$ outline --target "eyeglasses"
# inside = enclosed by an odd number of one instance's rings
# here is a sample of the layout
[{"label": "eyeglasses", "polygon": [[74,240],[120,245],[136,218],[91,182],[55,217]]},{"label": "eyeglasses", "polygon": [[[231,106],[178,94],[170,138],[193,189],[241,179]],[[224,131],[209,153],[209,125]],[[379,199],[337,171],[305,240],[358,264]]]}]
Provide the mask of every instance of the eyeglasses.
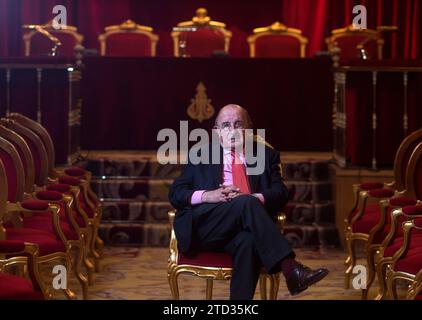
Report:
[{"label": "eyeglasses", "polygon": [[223,130],[229,130],[230,128],[237,129],[244,129],[245,127],[244,122],[242,121],[237,121],[233,123],[229,122],[222,122],[220,126],[216,126],[216,128]]}]

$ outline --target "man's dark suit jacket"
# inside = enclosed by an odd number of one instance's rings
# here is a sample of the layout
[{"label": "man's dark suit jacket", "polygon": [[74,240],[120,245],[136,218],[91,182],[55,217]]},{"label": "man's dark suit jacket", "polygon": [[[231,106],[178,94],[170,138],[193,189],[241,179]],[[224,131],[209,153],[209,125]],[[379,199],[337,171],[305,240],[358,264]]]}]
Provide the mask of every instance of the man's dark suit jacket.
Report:
[{"label": "man's dark suit jacket", "polygon": [[[186,253],[189,251],[191,244],[193,215],[200,215],[208,212],[218,205],[206,203],[194,206],[190,206],[190,200],[194,192],[198,190],[216,190],[222,182],[223,158],[223,152],[220,148],[220,164],[200,164],[194,165],[189,162],[184,168],[180,177],[176,179],[170,188],[169,195],[169,199],[172,205],[177,211],[174,223],[174,228],[181,252]],[[250,175],[248,176],[251,189],[251,193],[262,193],[265,199],[265,208],[270,215],[274,217],[283,209],[288,199],[288,191],[284,183],[280,173],[280,156],[279,152],[270,147],[265,146],[265,171],[260,175]],[[210,146],[210,159],[212,159],[211,151],[212,149]]]}]

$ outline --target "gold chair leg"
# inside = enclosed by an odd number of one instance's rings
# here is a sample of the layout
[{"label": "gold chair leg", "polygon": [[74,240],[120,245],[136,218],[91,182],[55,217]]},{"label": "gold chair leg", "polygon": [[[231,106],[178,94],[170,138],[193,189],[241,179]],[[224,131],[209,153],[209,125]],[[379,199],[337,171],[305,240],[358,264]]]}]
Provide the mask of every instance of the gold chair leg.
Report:
[{"label": "gold chair leg", "polygon": [[392,299],[397,298],[394,291],[395,291],[394,289],[395,283],[394,272],[391,268],[391,266],[388,266],[387,268],[386,275],[386,279],[387,295],[387,299]]},{"label": "gold chair leg", "polygon": [[88,281],[87,277],[84,276],[81,269],[83,261],[83,254],[84,256],[83,249],[83,245],[81,241],[79,245],[75,245],[71,246],[76,250],[76,259],[73,261],[72,266],[75,275],[81,286],[82,290],[82,294],[83,300],[87,300],[88,298]]},{"label": "gold chair leg", "polygon": [[266,275],[264,274],[260,274],[259,280],[259,284],[261,300],[267,300],[267,285],[266,287],[267,282]]},{"label": "gold chair leg", "polygon": [[64,289],[63,291],[65,295],[67,298],[67,299],[71,300],[75,300],[77,299],[77,295],[72,291],[69,289]]},{"label": "gold chair leg", "polygon": [[356,263],[356,258],[355,245],[355,239],[351,238],[346,238],[347,248],[348,252],[348,256],[346,259],[345,264],[347,261],[347,267],[345,271],[345,281],[344,285],[345,289],[349,289],[350,287],[351,274]]},{"label": "gold chair leg", "polygon": [[382,260],[377,263],[376,268],[376,272],[379,288],[379,290],[377,296],[373,299],[377,300],[381,300],[385,299],[387,291],[386,278],[386,274],[388,263]]},{"label": "gold chair leg", "polygon": [[95,272],[100,272],[101,270],[100,262],[101,256],[97,250],[96,246],[98,235],[97,236],[98,231],[98,227],[95,225],[95,221],[90,224],[92,230],[91,235],[92,233],[92,237],[89,245],[90,251],[93,257],[95,268]]},{"label": "gold chair leg", "polygon": [[89,232],[87,233],[81,233],[82,238],[83,242],[83,263],[87,272],[88,281],[88,285],[90,286],[94,285],[94,278],[95,268],[93,263],[89,258],[89,252],[90,236]]},{"label": "gold chair leg", "polygon": [[206,281],[206,300],[212,300],[213,292],[213,279],[211,278],[207,278]]},{"label": "gold chair leg", "polygon": [[180,299],[179,294],[178,281],[177,283],[178,278],[178,274],[173,270],[169,270],[171,271],[168,271],[168,279],[172,297],[173,300],[178,300]]},{"label": "gold chair leg", "polygon": [[96,250],[100,256],[101,259],[103,255],[104,242],[98,235],[98,231],[97,229],[97,234],[95,239],[96,243],[95,245],[96,249]]},{"label": "gold chair leg", "polygon": [[277,298],[280,282],[280,273],[275,273],[277,274],[272,274],[270,277],[270,294],[269,299],[272,300],[277,300]]},{"label": "gold chair leg", "polygon": [[366,289],[362,289],[362,297],[361,295],[362,300],[367,300],[368,298],[368,293],[374,281],[375,277],[375,256],[376,254],[379,249],[378,245],[377,247],[369,247],[367,250],[367,267],[368,273],[367,278]]}]

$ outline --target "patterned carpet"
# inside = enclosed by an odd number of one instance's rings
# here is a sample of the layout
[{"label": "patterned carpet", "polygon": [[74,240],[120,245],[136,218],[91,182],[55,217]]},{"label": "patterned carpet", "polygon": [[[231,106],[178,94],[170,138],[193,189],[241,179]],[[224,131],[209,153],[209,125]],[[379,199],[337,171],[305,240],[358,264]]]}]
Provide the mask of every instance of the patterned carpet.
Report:
[{"label": "patterned carpet", "polygon": [[[105,249],[105,257],[102,265],[103,271],[96,275],[95,284],[90,290],[89,299],[100,300],[122,299],[127,300],[162,300],[171,299],[167,278],[167,268],[168,248],[136,248],[130,247],[122,248],[110,247]],[[344,278],[343,274],[344,270],[343,266],[344,252],[337,249],[320,249],[296,249],[297,257],[301,262],[311,267],[327,267],[331,273],[322,281],[295,297],[290,296],[285,285],[282,281],[277,299],[288,300],[292,299],[299,300],[305,299],[318,300],[353,300],[360,299],[360,291],[352,289],[348,290],[343,289]],[[190,300],[205,299],[205,281],[183,274],[179,279],[180,294],[181,299]],[[214,299],[228,300],[229,281],[216,281],[214,285]],[[76,288],[77,284],[72,280],[71,287]],[[257,289],[255,299],[260,299]]]}]

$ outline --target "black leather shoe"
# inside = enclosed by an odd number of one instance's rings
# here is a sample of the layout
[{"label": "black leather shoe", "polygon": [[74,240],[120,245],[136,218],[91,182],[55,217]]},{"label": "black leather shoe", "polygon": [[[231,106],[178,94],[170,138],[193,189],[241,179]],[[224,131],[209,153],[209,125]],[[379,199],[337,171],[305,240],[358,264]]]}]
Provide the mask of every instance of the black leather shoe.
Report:
[{"label": "black leather shoe", "polygon": [[288,289],[291,295],[296,295],[305,290],[310,286],[316,283],[324,278],[329,272],[326,268],[321,268],[313,270],[299,263],[294,269],[292,274],[286,281]]}]

